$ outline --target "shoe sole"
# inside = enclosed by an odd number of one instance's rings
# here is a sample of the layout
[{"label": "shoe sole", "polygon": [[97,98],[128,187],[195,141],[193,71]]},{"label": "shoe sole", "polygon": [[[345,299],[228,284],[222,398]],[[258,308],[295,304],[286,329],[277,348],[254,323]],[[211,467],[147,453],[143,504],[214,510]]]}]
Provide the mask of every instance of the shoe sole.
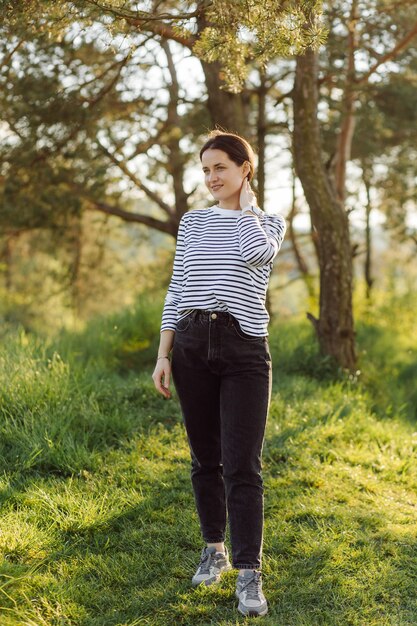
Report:
[{"label": "shoe sole", "polygon": [[266,615],[268,611],[268,610],[267,606],[263,611],[259,612],[254,610],[250,610],[242,609],[238,605],[238,611],[243,615],[246,617],[261,617]]}]

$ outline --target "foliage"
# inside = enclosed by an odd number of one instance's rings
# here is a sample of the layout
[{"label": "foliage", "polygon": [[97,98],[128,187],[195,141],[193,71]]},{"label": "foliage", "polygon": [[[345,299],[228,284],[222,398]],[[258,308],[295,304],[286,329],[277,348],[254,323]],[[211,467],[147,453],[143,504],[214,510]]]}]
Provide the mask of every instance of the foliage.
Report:
[{"label": "foliage", "polygon": [[[324,11],[324,18],[329,34],[326,45],[320,50],[322,119],[324,157],[330,168],[334,158],[341,124],[343,120],[346,94],[350,91],[354,93],[354,133],[351,150],[351,161],[362,170],[363,176],[368,178],[372,191],[372,207],[381,211],[386,217],[386,226],[402,243],[414,234],[408,222],[415,209],[415,178],[416,112],[417,108],[416,91],[416,57],[415,46],[409,45],[391,59],[390,54],[409,33],[413,20],[412,6],[408,2],[395,5],[380,0],[370,1],[365,4],[358,3],[358,12],[354,27],[355,37],[355,67],[353,76],[349,76],[346,60],[349,54],[348,38],[350,14],[350,6],[344,1],[334,3]],[[364,193],[361,183],[356,180],[354,170],[348,166],[348,209],[357,213],[363,203],[359,197]],[[366,73],[376,68],[365,81]],[[388,57],[386,63],[381,63],[381,57]]]},{"label": "foliage", "polygon": [[[266,66],[267,62],[277,57],[286,57],[301,53],[310,45],[317,49],[325,42],[326,32],[320,20],[322,4],[321,0],[310,0],[306,2],[278,2],[271,0],[260,2],[256,0],[241,0],[231,3],[226,0],[214,0],[207,9],[207,20],[209,24],[203,31],[199,40],[194,47],[194,52],[208,62],[219,61],[223,68],[227,85],[230,90],[236,92],[240,91],[250,69],[249,60],[253,60],[261,66]],[[309,25],[306,29],[307,16],[314,16]]]},{"label": "foliage", "polygon": [[[144,34],[126,34],[127,27],[121,23],[112,26],[104,14],[82,3],[56,2],[53,7],[42,0],[34,0],[23,4],[4,3],[5,17],[1,27],[2,40],[0,55],[2,61],[0,109],[2,116],[2,135],[0,178],[0,225],[9,237],[31,229],[46,228],[57,249],[64,245],[57,235],[66,233],[71,244],[74,222],[91,209],[155,227],[174,236],[192,190],[183,188],[183,176],[189,157],[186,145],[188,136],[193,141],[196,133],[195,122],[208,127],[199,95],[187,103],[181,92],[168,110],[170,79],[166,63],[161,65],[161,55],[170,51]],[[182,106],[182,113],[173,117],[173,110]],[[174,181],[172,194],[169,183],[171,177]]]},{"label": "foliage", "polygon": [[[27,41],[19,40],[16,34],[10,35],[4,28],[1,54],[3,61],[1,109],[5,137],[2,143],[2,184],[0,188],[1,211],[0,222],[3,228],[14,229],[66,226],[73,216],[80,213],[83,198],[80,192],[84,185],[94,194],[104,194],[103,180],[106,170],[103,155],[98,153],[94,144],[103,114],[99,96],[110,64],[114,65],[112,52],[102,52],[85,42],[74,46],[70,40],[50,41],[47,33],[38,33]],[[88,68],[81,65],[89,59]]]}]

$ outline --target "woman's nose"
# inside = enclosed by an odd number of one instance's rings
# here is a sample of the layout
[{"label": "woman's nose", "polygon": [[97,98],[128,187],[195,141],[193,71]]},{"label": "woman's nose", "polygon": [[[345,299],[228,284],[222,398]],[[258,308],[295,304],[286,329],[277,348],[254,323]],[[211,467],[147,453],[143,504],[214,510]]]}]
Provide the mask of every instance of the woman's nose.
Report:
[{"label": "woman's nose", "polygon": [[217,178],[217,173],[214,171],[210,173],[208,177],[208,181],[211,182]]}]

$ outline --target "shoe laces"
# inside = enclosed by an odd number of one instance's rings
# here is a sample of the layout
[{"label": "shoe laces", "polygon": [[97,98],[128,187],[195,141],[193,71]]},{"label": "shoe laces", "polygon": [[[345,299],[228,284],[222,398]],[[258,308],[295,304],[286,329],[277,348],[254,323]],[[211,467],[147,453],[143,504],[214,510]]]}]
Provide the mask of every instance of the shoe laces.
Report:
[{"label": "shoe laces", "polygon": [[253,575],[245,585],[243,586],[242,591],[244,590],[247,592],[246,599],[249,600],[258,600],[261,592],[261,572],[254,572]]},{"label": "shoe laces", "polygon": [[202,574],[209,573],[211,564],[212,564],[214,553],[205,548],[203,551],[200,561],[199,568],[200,566],[200,574]]}]

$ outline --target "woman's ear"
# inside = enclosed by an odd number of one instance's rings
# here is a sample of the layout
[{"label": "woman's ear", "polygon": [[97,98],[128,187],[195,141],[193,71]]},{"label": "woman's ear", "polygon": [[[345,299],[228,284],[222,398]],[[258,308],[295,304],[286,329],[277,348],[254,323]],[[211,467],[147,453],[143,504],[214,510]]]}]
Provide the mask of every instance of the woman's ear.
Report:
[{"label": "woman's ear", "polygon": [[243,170],[245,177],[249,182],[250,172],[250,165],[248,161],[245,161],[243,165]]}]

